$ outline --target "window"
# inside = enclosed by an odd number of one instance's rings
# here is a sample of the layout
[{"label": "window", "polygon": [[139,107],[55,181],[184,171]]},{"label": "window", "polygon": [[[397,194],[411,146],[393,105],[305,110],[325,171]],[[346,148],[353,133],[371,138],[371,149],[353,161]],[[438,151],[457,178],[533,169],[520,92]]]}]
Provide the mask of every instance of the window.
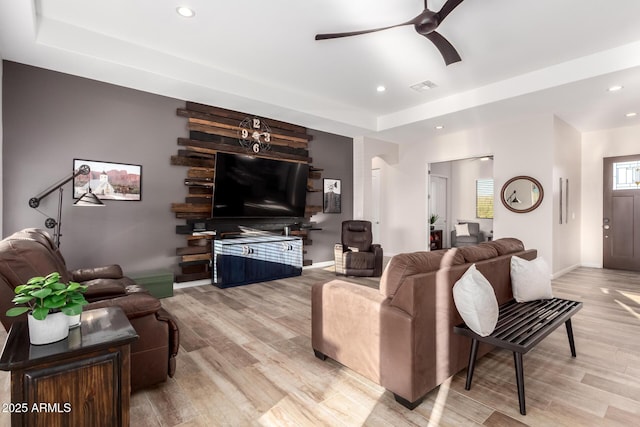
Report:
[{"label": "window", "polygon": [[613,164],[613,190],[617,190],[636,189],[640,188],[640,161],[633,161],[629,162],[621,162]]},{"label": "window", "polygon": [[494,183],[493,179],[481,179],[476,181],[476,217],[479,218],[492,219],[494,215],[493,205],[494,199]]}]

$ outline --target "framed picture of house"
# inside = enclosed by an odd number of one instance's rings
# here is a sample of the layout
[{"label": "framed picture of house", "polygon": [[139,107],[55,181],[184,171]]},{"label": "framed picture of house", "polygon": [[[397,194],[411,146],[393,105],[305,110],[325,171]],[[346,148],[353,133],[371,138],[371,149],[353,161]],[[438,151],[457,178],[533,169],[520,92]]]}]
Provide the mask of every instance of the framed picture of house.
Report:
[{"label": "framed picture of house", "polygon": [[323,213],[341,213],[341,179],[323,179]]},{"label": "framed picture of house", "polygon": [[76,171],[83,165],[89,166],[90,170],[89,175],[79,175],[74,178],[73,183],[73,198],[78,199],[90,189],[100,200],[141,201],[141,165],[119,163],[98,161],[79,159],[74,159],[73,170]]}]

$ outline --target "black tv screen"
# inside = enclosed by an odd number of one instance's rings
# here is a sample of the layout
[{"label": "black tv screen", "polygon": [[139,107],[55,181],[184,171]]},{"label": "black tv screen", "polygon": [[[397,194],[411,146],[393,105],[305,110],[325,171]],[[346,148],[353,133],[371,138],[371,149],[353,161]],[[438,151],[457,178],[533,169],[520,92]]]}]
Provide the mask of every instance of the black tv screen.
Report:
[{"label": "black tv screen", "polygon": [[243,217],[303,217],[306,203],[306,190],[309,168],[308,164],[260,158],[246,155],[223,153],[216,153],[215,177],[212,214],[214,218]]}]

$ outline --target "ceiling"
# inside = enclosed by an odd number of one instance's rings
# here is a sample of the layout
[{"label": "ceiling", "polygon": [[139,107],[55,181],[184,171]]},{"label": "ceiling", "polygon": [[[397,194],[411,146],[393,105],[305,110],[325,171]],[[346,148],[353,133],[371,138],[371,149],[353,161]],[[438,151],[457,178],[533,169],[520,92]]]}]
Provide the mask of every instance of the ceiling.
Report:
[{"label": "ceiling", "polygon": [[[423,0],[239,0],[229,1],[197,0],[41,0],[0,3],[0,54],[1,58],[168,96],[233,109],[347,136],[363,135],[398,142],[427,140],[432,135],[533,114],[555,114],[582,132],[640,124],[640,117],[628,118],[624,113],[640,110],[640,1],[634,0],[602,2],[579,0],[466,0],[446,18],[438,29],[457,49],[463,60],[447,67],[435,47],[410,26],[342,39],[314,41],[315,34],[375,28],[407,21],[423,11]],[[437,88],[418,93],[409,87],[427,79],[437,84]],[[181,4],[195,9],[195,18],[183,18],[175,12]],[[438,11],[446,0],[429,0],[429,8]],[[616,83],[625,89],[611,94],[605,89]],[[386,92],[376,92],[378,85],[386,86]],[[445,126],[436,132],[435,125]]]}]

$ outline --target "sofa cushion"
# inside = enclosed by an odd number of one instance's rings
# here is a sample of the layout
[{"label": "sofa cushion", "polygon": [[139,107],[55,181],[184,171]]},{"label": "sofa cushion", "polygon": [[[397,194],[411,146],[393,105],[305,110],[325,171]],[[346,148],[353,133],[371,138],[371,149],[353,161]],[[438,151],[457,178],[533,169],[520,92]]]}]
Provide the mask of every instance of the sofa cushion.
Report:
[{"label": "sofa cushion", "polygon": [[[425,273],[438,270],[441,265],[442,259],[446,251],[419,251],[421,252],[405,253],[394,256],[389,262],[383,273],[380,283],[380,292],[384,295],[389,298],[393,297],[405,278],[416,274]],[[457,265],[466,263],[463,257],[457,249],[453,259],[452,265]]]},{"label": "sofa cushion", "polygon": [[487,279],[476,269],[475,264],[473,264],[453,286],[453,296],[455,305],[460,315],[468,327],[480,336],[487,336],[493,332],[497,323],[499,311],[498,303],[493,288]]},{"label": "sofa cushion", "polygon": [[467,246],[459,248],[459,251],[462,255],[467,263],[473,263],[488,259],[493,258],[498,256],[498,251],[494,247],[490,245],[486,242],[484,242],[477,245]]},{"label": "sofa cushion", "polygon": [[486,243],[492,246],[496,249],[499,255],[504,255],[512,253],[519,252],[524,250],[524,245],[522,241],[518,239],[514,238],[502,238]]},{"label": "sofa cushion", "polygon": [[517,302],[525,302],[543,299],[549,299],[553,298],[550,276],[550,270],[543,258],[537,258],[531,261],[526,260],[516,256],[512,256],[510,263],[510,272],[512,284],[512,292]]}]

